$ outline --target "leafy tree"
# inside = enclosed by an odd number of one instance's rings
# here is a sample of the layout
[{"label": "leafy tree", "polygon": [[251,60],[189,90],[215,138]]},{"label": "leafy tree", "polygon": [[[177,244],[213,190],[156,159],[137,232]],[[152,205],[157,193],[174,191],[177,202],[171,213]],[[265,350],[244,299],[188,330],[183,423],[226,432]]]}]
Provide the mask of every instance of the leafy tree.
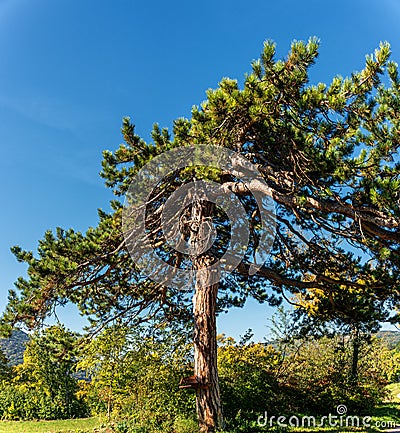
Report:
[{"label": "leafy tree", "polygon": [[87,414],[84,405],[77,398],[77,382],[73,375],[77,361],[76,356],[76,348],[77,336],[63,327],[57,325],[46,328],[43,332],[34,334],[28,343],[24,355],[24,362],[15,367],[15,377],[14,382],[25,392],[36,392],[42,394],[48,405],[50,401],[53,409],[49,410],[48,417],[53,418],[68,418],[81,416]]},{"label": "leafy tree", "polygon": [[106,329],[95,339],[88,344],[84,346],[80,358],[77,368],[86,371],[93,384],[103,392],[99,393],[100,400],[105,400],[107,404],[107,417],[110,422],[112,406],[115,398],[114,395],[120,384],[122,372],[126,369],[124,351],[126,347],[126,336],[127,330],[121,327],[111,327]]},{"label": "leafy tree", "polygon": [[153,426],[168,432],[176,419],[194,416],[194,399],[188,394],[184,394],[179,391],[177,384],[181,376],[189,373],[191,347],[184,336],[172,334],[166,330],[160,329],[150,332],[144,329],[131,329],[118,325],[102,330],[102,333],[82,347],[78,368],[85,369],[91,380],[87,391],[90,400],[96,404],[95,411],[101,414],[102,410],[96,402],[105,403],[107,413],[109,418],[111,413],[118,418],[127,416],[138,425]]},{"label": "leafy tree", "polygon": [[349,373],[351,380],[357,381],[360,350],[363,344],[371,344],[371,336],[380,329],[380,322],[387,320],[390,313],[386,300],[377,296],[371,297],[364,293],[364,289],[339,286],[335,291],[326,292],[320,289],[311,289],[304,293],[297,296],[294,314],[298,320],[295,326],[303,328],[303,332],[315,335],[319,332],[326,333],[326,325],[332,325],[330,329],[335,333],[346,336],[350,339],[352,347],[351,368]]},{"label": "leafy tree", "polygon": [[293,411],[309,411],[313,413],[330,413],[338,404],[344,404],[353,411],[364,411],[373,407],[382,401],[386,394],[385,386],[393,379],[393,373],[398,370],[399,359],[381,340],[373,338],[369,345],[360,346],[360,353],[358,377],[358,382],[352,381],[350,373],[352,366],[351,360],[353,355],[352,341],[345,336],[325,337],[317,338],[303,338],[296,351],[288,353],[284,361],[278,380],[282,386],[288,386],[286,393],[295,395],[290,404]]},{"label": "leafy tree", "polygon": [[[133,178],[147,162],[173,148],[206,143],[237,152],[257,167],[264,181],[251,186],[233,174],[221,170],[193,167],[175,171],[158,183],[147,203],[146,230],[155,251],[168,263],[178,268],[195,269],[201,275],[186,292],[143,278],[129,254],[121,231],[122,204],[117,200],[112,202],[113,212],[107,214],[101,211],[99,224],[84,234],[70,230],[57,229],[56,233],[47,232],[39,244],[37,256],[18,247],[12,248],[17,259],[28,264],[28,279],[18,279],[15,291],[10,291],[8,307],[3,317],[4,329],[22,321],[30,327],[36,326],[58,305],[71,301],[96,324],[104,326],[120,318],[132,324],[149,319],[177,324],[193,320],[195,372],[199,385],[196,390],[198,416],[202,431],[210,432],[223,425],[217,370],[216,313],[232,305],[243,305],[247,296],[276,303],[289,292],[303,293],[311,289],[321,289],[328,293],[342,287],[397,304],[399,276],[399,202],[400,188],[398,151],[400,139],[399,97],[400,83],[396,63],[389,61],[390,47],[385,43],[371,56],[367,56],[365,68],[347,78],[335,77],[330,84],[310,85],[308,73],[318,54],[318,41],[312,38],[308,43],[294,42],[285,60],[275,60],[275,45],[268,41],[241,89],[235,80],[223,79],[218,88],[207,92],[207,101],[193,110],[191,119],[176,119],[171,133],[154,125],[151,144],[137,136],[129,119],[124,119],[122,130],[125,142],[116,152],[105,151],[102,175],[118,198],[126,194]],[[226,250],[233,227],[225,213],[207,201],[196,200],[183,212],[175,216],[181,223],[184,240],[196,245],[211,219],[216,227],[216,242],[210,249],[195,257],[170,249],[162,233],[161,216],[168,197],[177,186],[190,182],[195,178],[218,181],[228,194],[235,194],[247,213],[250,237],[247,250],[235,271],[221,283],[215,283],[207,266],[216,263]],[[276,209],[276,236],[271,253],[261,269],[254,276],[251,266],[262,238],[260,230],[261,212],[252,193],[266,194],[274,200]]]},{"label": "leafy tree", "polygon": [[113,404],[116,398],[116,394],[121,389],[127,369],[127,358],[128,348],[127,337],[128,329],[118,326],[107,328],[96,338],[92,340],[87,344],[83,345],[79,362],[76,368],[85,370],[94,387],[98,390],[98,396],[101,401],[105,401],[107,406],[107,417],[110,422],[111,413]]}]

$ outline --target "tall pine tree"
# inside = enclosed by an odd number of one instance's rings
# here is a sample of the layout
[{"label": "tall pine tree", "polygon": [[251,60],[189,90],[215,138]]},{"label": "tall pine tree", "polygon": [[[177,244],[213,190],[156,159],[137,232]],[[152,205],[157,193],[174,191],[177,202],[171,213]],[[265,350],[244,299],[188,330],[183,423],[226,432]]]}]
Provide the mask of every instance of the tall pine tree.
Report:
[{"label": "tall pine tree", "polygon": [[[199,240],[199,227],[206,227],[211,220],[215,227],[215,244],[195,257],[170,248],[162,232],[161,215],[169,197],[176,188],[197,179],[208,179],[219,183],[227,194],[234,194],[245,209],[250,234],[247,248],[240,263],[228,277],[219,283],[206,271],[185,291],[144,278],[129,254],[121,228],[123,207],[120,199],[112,202],[113,212],[107,214],[101,211],[99,224],[84,234],[70,230],[57,229],[55,233],[47,232],[39,244],[37,256],[16,246],[13,251],[17,259],[28,264],[28,279],[18,279],[2,320],[3,330],[22,322],[34,328],[59,305],[73,301],[95,326],[103,327],[119,319],[131,324],[147,320],[166,321],[172,326],[193,320],[195,332],[194,338],[197,409],[201,431],[212,432],[223,425],[220,400],[216,359],[216,313],[233,305],[243,305],[248,295],[262,302],[278,303],[289,293],[305,293],[312,288],[327,292],[348,288],[349,294],[365,292],[398,305],[400,167],[398,153],[400,138],[400,82],[396,63],[389,61],[390,51],[388,44],[382,44],[373,56],[367,56],[365,68],[345,79],[336,76],[330,84],[310,85],[308,72],[318,55],[318,41],[312,38],[308,43],[294,42],[285,60],[275,60],[275,44],[266,42],[260,60],[255,62],[241,89],[235,80],[223,79],[216,90],[207,91],[207,101],[193,109],[191,119],[175,120],[172,134],[156,125],[152,132],[153,142],[148,143],[136,135],[129,119],[124,119],[122,130],[125,142],[116,152],[104,151],[103,176],[118,198],[123,197],[140,169],[155,157],[175,148],[206,144],[221,147],[238,153],[257,168],[264,181],[250,186],[244,181],[227,171],[195,167],[175,171],[158,183],[147,204],[146,229],[155,251],[168,263],[179,269],[193,269],[200,271],[221,258],[228,247],[232,226],[226,213],[204,200],[196,200],[175,218],[180,218],[184,240],[192,243]],[[275,204],[275,239],[267,260],[256,275],[249,271],[260,240],[260,210],[252,192],[270,196]]]}]

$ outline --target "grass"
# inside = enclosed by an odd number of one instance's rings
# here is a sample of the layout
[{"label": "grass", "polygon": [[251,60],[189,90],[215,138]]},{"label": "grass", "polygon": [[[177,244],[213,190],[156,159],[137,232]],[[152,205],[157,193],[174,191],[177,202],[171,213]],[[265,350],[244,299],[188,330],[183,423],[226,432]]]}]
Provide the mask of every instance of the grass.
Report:
[{"label": "grass", "polygon": [[46,421],[4,421],[0,422],[0,433],[73,433],[71,432],[82,433],[91,432],[100,425],[100,421],[96,416],[91,418],[62,420]]},{"label": "grass", "polygon": [[[347,419],[345,414],[342,418],[332,418],[332,424],[336,422],[339,425],[335,426],[329,424],[329,418],[323,420],[320,416],[315,418],[315,427],[313,427],[311,420],[304,419],[304,427],[291,427],[288,419],[283,422],[289,425],[279,427],[276,423],[272,428],[264,427],[258,427],[254,426],[250,431],[254,433],[314,433],[318,432],[329,433],[342,433],[346,432],[369,433],[381,433],[388,429],[400,428],[400,404],[391,402],[380,405],[367,414],[352,417],[351,413]],[[295,419],[293,419],[293,423],[298,420],[301,425],[303,415],[297,414]],[[231,433],[237,432],[234,429]]]},{"label": "grass", "polygon": [[[48,421],[0,421],[0,433],[81,433],[108,432],[114,431],[106,428],[100,429],[101,421],[97,416],[92,418]],[[252,432],[258,432],[263,433],[267,431],[271,433],[313,433],[317,432],[332,433],[354,432],[363,433],[381,432],[388,428],[392,428],[391,422],[400,425],[400,405],[391,399],[391,403],[387,403],[374,409],[372,413],[370,422],[371,428],[354,428],[338,427],[334,428],[329,426],[312,428],[279,428],[276,426],[271,429],[262,428],[251,429]],[[400,384],[390,385],[390,391],[393,399],[400,393]],[[240,429],[233,432],[243,431]]]},{"label": "grass", "polygon": [[393,403],[391,404],[386,404],[376,407],[372,413],[372,417],[371,424],[379,426],[382,430],[381,426],[389,428],[393,428],[392,424],[394,423],[400,426],[400,408],[398,404]]},{"label": "grass", "polygon": [[363,420],[363,416],[360,416],[360,427],[337,427],[333,428],[328,426],[315,428],[294,428],[289,430],[290,432],[297,433],[306,433],[317,432],[332,433],[353,432],[364,433],[381,432],[395,427],[400,425],[400,408],[398,404],[394,403],[387,403],[375,408],[370,414],[370,419],[366,420],[370,427],[362,427]]}]

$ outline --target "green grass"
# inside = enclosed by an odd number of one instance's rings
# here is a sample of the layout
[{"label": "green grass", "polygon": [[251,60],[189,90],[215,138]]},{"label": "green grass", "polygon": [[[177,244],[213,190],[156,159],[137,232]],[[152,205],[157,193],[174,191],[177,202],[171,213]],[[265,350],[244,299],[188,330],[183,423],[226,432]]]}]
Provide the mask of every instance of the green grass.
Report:
[{"label": "green grass", "polygon": [[94,428],[98,428],[100,424],[98,417],[91,417],[93,418],[64,420],[44,421],[4,421],[0,422],[0,433],[71,433],[75,431],[81,433],[92,432]]},{"label": "green grass", "polygon": [[368,433],[385,431],[387,428],[391,429],[395,427],[393,424],[400,425],[400,406],[395,403],[387,403],[373,409],[369,415],[371,419],[366,421],[370,424],[369,428],[362,427],[362,422],[363,416],[360,416],[360,427],[337,427],[333,428],[328,426],[324,427],[312,428],[297,428],[289,429],[290,432],[297,433],[309,433],[313,432],[336,433],[349,432]]},{"label": "green grass", "polygon": [[376,425],[380,425],[385,424],[389,428],[394,428],[387,423],[396,423],[399,427],[400,423],[400,406],[394,403],[392,404],[386,404],[379,406],[375,408],[372,414],[372,418],[371,423]]},{"label": "green grass", "polygon": [[[89,433],[100,432],[104,433],[114,431],[106,428],[100,429],[101,421],[97,416],[92,418],[48,421],[0,421],[0,433]],[[261,428],[250,429],[253,432],[265,433],[267,430],[271,433],[313,433],[317,432],[332,433],[354,432],[361,433],[365,433],[380,432],[386,429],[375,427],[378,421],[380,425],[384,422],[395,422],[400,425],[400,405],[395,403],[387,403],[374,409],[370,415],[372,418],[370,422],[371,428],[367,429],[359,428],[349,428],[341,427],[333,428],[328,426],[313,428],[281,428],[276,427],[271,429]],[[393,385],[393,395],[398,395],[397,388]],[[245,430],[239,429],[234,429],[232,433]]]}]

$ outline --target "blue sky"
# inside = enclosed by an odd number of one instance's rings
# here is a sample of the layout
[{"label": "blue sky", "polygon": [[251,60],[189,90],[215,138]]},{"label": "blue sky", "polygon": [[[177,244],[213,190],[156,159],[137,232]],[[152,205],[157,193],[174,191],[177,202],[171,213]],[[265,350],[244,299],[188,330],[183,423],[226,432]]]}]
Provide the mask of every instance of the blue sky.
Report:
[{"label": "blue sky", "polygon": [[[206,88],[215,88],[223,76],[241,80],[261,51],[264,39],[273,39],[277,44],[279,56],[284,56],[293,40],[307,39],[315,35],[321,39],[320,57],[312,72],[312,81],[330,81],[335,74],[347,75],[363,67],[364,58],[384,40],[391,42],[394,60],[400,63],[400,4],[397,0],[303,1],[282,0],[278,2],[256,0],[246,3],[235,0],[191,2],[134,1],[44,0],[0,0],[0,185],[2,209],[0,213],[0,311],[5,307],[8,290],[19,275],[25,274],[24,266],[17,263],[8,248],[16,243],[26,249],[34,249],[45,230],[59,226],[83,230],[97,222],[97,207],[106,209],[112,196],[99,177],[102,149],[116,149],[122,139],[120,133],[121,117],[130,115],[139,134],[148,139],[153,122],[169,128],[176,117],[189,116],[192,106],[204,100]],[[251,303],[244,309],[231,311],[219,319],[219,331],[238,337],[249,327],[254,329],[257,338],[263,338],[271,309]],[[70,307],[59,315],[71,328],[78,329],[82,322]]]}]

